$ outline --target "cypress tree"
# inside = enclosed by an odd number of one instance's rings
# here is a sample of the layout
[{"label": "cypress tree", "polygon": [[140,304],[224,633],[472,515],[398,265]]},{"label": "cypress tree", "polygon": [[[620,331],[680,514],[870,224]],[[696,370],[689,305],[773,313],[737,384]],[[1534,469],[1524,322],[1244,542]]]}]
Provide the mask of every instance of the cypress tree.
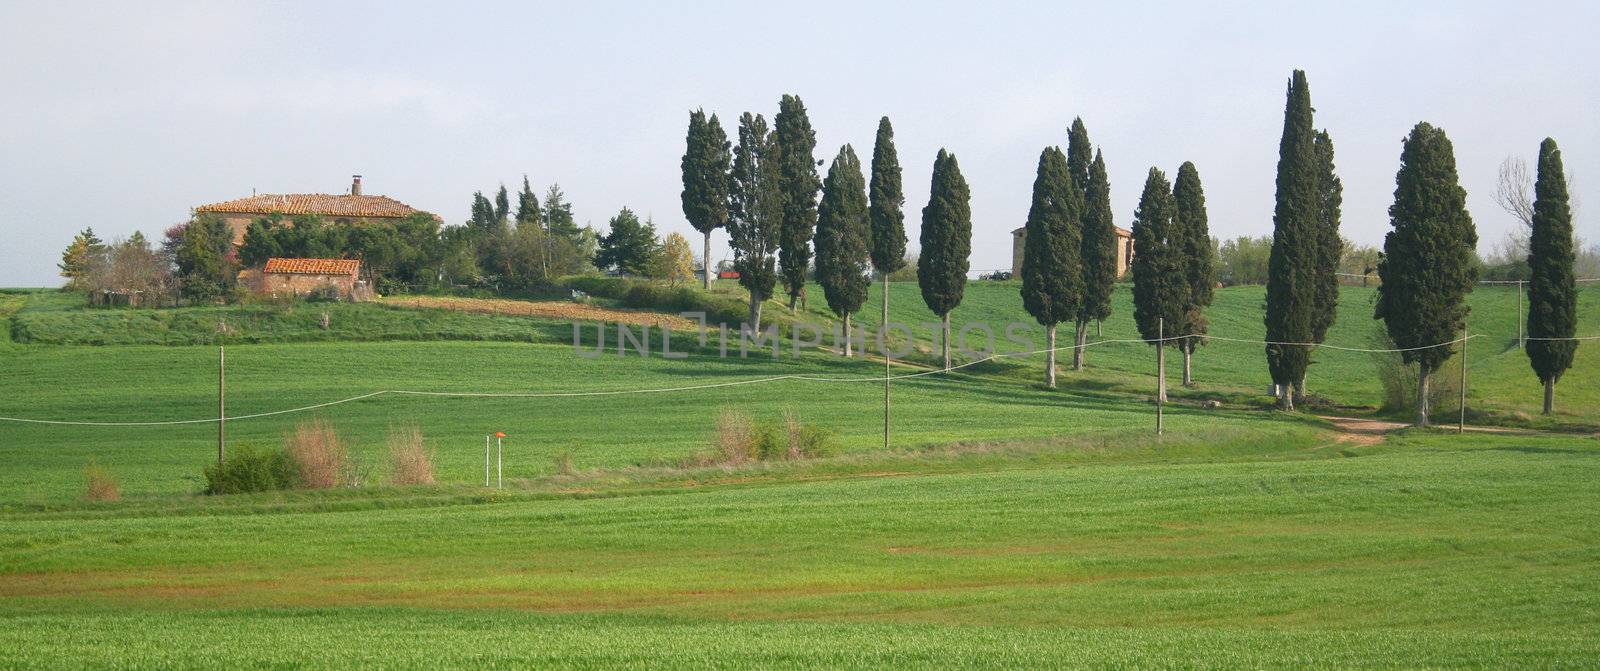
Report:
[{"label": "cypress tree", "polygon": [[546,229],[549,234],[571,241],[575,244],[579,242],[583,234],[582,230],[576,225],[571,203],[567,201],[564,193],[557,182],[548,187],[544,202],[544,208],[543,212]]},{"label": "cypress tree", "polygon": [[1544,386],[1543,414],[1550,414],[1553,410],[1555,384],[1572,363],[1577,345],[1576,340],[1549,340],[1553,338],[1572,338],[1576,331],[1576,290],[1571,216],[1561,154],[1554,140],[1547,137],[1540,146],[1528,259],[1531,277],[1528,289],[1529,302],[1526,351],[1533,369]]},{"label": "cypress tree", "polygon": [[906,239],[904,228],[902,174],[889,118],[885,116],[879,122],[872,158],[869,197],[869,214],[871,221],[871,261],[882,282],[882,318],[880,327],[887,329],[889,300],[888,287],[889,275],[905,266]]},{"label": "cypress tree", "polygon": [[860,309],[865,300],[869,282],[869,241],[870,233],[867,195],[860,162],[851,145],[846,144],[832,162],[823,187],[823,195],[819,207],[816,234],[816,273],[830,308],[843,319],[844,335],[844,356],[852,356],[850,332],[850,315]]},{"label": "cypress tree", "polygon": [[[1164,352],[1171,340],[1161,342],[1158,338],[1182,332],[1185,308],[1189,303],[1187,273],[1181,248],[1182,240],[1174,234],[1174,206],[1171,186],[1161,170],[1151,167],[1132,224],[1134,251],[1132,271],[1135,320],[1142,337],[1158,346],[1158,369],[1164,376]],[[1164,384],[1161,389],[1161,399],[1165,400]]]},{"label": "cypress tree", "polygon": [[508,227],[510,211],[508,192],[504,184],[501,184],[496,195],[494,203],[493,216],[499,231],[504,232]]},{"label": "cypress tree", "polygon": [[1086,186],[1081,231],[1082,243],[1080,257],[1083,274],[1083,296],[1077,318],[1076,345],[1073,365],[1075,370],[1081,370],[1084,362],[1088,322],[1100,322],[1111,315],[1111,297],[1117,278],[1118,243],[1109,194],[1109,183],[1103,156],[1096,150]]},{"label": "cypress tree", "polygon": [[1080,192],[1080,198],[1087,190],[1091,175],[1092,154],[1093,150],[1085,125],[1080,117],[1075,117],[1069,129],[1066,162],[1072,184]]},{"label": "cypress tree", "polygon": [[779,236],[779,264],[782,280],[789,298],[789,307],[792,313],[797,302],[803,301],[806,275],[812,254],[811,245],[817,220],[817,193],[821,186],[813,153],[816,142],[804,105],[798,96],[785,94],[780,101],[780,109],[774,120],[779,162],[779,188],[783,195],[783,216]]},{"label": "cypress tree", "polygon": [[1272,379],[1279,389],[1279,403],[1284,409],[1293,410],[1293,386],[1302,379],[1309,359],[1309,346],[1303,344],[1311,341],[1315,298],[1314,271],[1317,255],[1317,198],[1316,159],[1309,92],[1304,71],[1295,70],[1288,86],[1284,126],[1280,142],[1277,170],[1273,244],[1269,258],[1265,321],[1267,340],[1274,343],[1266,346],[1267,359]]},{"label": "cypress tree", "polygon": [[1213,301],[1215,281],[1213,262],[1214,246],[1210,237],[1203,188],[1196,168],[1192,162],[1185,162],[1180,167],[1173,189],[1175,235],[1181,242],[1177,250],[1182,257],[1189,290],[1183,312],[1183,322],[1180,330],[1168,332],[1177,335],[1190,336],[1177,342],[1184,356],[1183,386],[1193,386],[1192,361],[1196,346],[1204,343],[1203,335],[1208,332],[1208,324],[1203,311]]},{"label": "cypress tree", "polygon": [[519,228],[526,225],[542,226],[542,215],[538,199],[532,190],[529,180],[525,174],[523,185],[518,197],[518,203],[515,218],[516,223]]},{"label": "cypress tree", "polygon": [[[1336,318],[1339,293],[1338,270],[1344,250],[1344,243],[1339,231],[1342,205],[1342,184],[1336,173],[1334,162],[1334,147],[1326,130],[1316,133],[1313,141],[1316,161],[1317,187],[1317,252],[1314,285],[1315,306],[1312,312],[1312,325],[1311,342],[1322,343]],[[1295,392],[1302,398],[1306,395],[1306,376],[1303,371]]]},{"label": "cypress tree", "polygon": [[1457,338],[1468,310],[1463,300],[1478,278],[1473,255],[1478,236],[1465,206],[1466,192],[1459,186],[1452,144],[1443,131],[1423,121],[1415,126],[1404,142],[1394,201],[1389,211],[1393,230],[1387,234],[1377,268],[1380,281],[1374,318],[1384,319],[1386,330],[1407,363],[1418,363],[1419,370],[1416,424],[1424,427],[1428,422],[1428,397],[1429,375],[1452,354],[1455,346],[1444,344]]},{"label": "cypress tree", "polygon": [[725,225],[728,218],[728,173],[730,165],[729,143],[718,119],[714,114],[708,120],[702,109],[691,112],[686,141],[686,150],[681,162],[683,190],[680,195],[683,211],[688,222],[703,235],[703,251],[704,269],[703,286],[707,291],[711,288],[712,266],[710,257],[712,231]]},{"label": "cypress tree", "polygon": [[1056,328],[1058,323],[1076,319],[1082,303],[1083,277],[1080,261],[1082,205],[1080,194],[1070,175],[1068,158],[1058,147],[1047,147],[1040,156],[1030,209],[1026,223],[1021,290],[1024,306],[1046,330],[1048,350],[1045,383],[1050,388],[1056,387]]},{"label": "cypress tree", "polygon": [[729,184],[729,215],[727,227],[740,284],[748,290],[750,298],[748,323],[754,331],[760,332],[761,306],[772,294],[777,280],[774,255],[778,248],[779,229],[782,218],[782,195],[778,188],[778,165],[774,134],[769,129],[764,117],[746,112],[741,116],[738,131],[738,143],[734,149]]},{"label": "cypress tree", "polygon": [[941,149],[936,158],[931,183],[929,204],[922,210],[920,238],[921,252],[918,259],[918,282],[924,302],[930,310],[941,317],[943,334],[941,342],[945,370],[951,369],[950,313],[962,300],[970,263],[971,231],[970,188],[961,173],[955,156]]}]

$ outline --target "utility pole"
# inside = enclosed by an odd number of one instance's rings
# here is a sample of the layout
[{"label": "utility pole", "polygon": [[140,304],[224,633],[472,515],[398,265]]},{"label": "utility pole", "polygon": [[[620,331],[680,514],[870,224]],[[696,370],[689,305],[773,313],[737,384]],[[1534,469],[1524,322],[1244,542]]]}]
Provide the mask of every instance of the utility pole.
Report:
[{"label": "utility pole", "polygon": [[219,345],[218,392],[218,431],[217,438],[218,460],[219,466],[224,461],[225,455],[225,353],[224,346]]},{"label": "utility pole", "polygon": [[1522,314],[1523,312],[1523,294],[1524,296],[1523,280],[1517,280],[1517,313],[1518,345],[1520,349],[1525,346],[1524,332],[1525,324]]},{"label": "utility pole", "polygon": [[1458,434],[1464,433],[1464,423],[1467,381],[1467,350],[1470,337],[1470,332],[1467,326],[1467,319],[1463,317],[1463,335],[1461,351],[1461,365],[1459,387],[1458,412]]},{"label": "utility pole", "polygon": [[888,449],[890,445],[890,358],[888,341],[889,329],[889,315],[888,311],[889,293],[889,287],[888,272],[879,271],[883,276],[882,287],[883,301],[880,328],[881,337],[879,338],[880,350],[885,362],[884,393],[884,450]]},{"label": "utility pole", "polygon": [[1158,392],[1156,400],[1157,411],[1156,418],[1156,432],[1159,437],[1164,431],[1164,403],[1166,392],[1164,362],[1164,349],[1165,345],[1164,332],[1164,318],[1158,318],[1157,360],[1158,370]]}]

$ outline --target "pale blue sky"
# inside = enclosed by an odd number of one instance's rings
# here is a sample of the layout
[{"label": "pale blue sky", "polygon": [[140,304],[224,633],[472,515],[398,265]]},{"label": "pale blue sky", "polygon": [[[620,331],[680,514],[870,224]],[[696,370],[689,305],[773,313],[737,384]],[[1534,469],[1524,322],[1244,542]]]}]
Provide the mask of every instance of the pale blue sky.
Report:
[{"label": "pale blue sky", "polygon": [[[1127,226],[1147,168],[1195,160],[1206,188],[1213,235],[1269,234],[1285,81],[1294,67],[1307,69],[1319,126],[1331,130],[1345,187],[1344,230],[1358,242],[1382,241],[1402,136],[1420,119],[1442,126],[1451,136],[1485,249],[1512,224],[1490,199],[1498,163],[1510,153],[1532,159],[1543,136],[1559,140],[1580,201],[1600,205],[1599,49],[1592,35],[1600,16],[1593,3],[1322,3],[1320,10],[1289,9],[1290,3],[1124,3],[1122,7],[989,3],[912,4],[820,3],[559,3],[79,3],[0,2],[0,277],[0,286],[58,285],[55,262],[75,231],[91,225],[107,239],[141,230],[154,238],[198,204],[263,192],[340,192],[353,172],[365,175],[366,188],[461,222],[474,190],[517,185],[526,172],[538,188],[559,180],[580,219],[601,225],[624,204],[653,217],[662,230],[691,232],[680,213],[678,164],[688,110],[703,106],[729,123],[746,109],[772,115],[783,92],[802,95],[818,134],[818,158],[831,158],[844,142],[869,155],[878,116],[892,117],[906,174],[908,227],[914,246],[934,155],[941,146],[956,152],[973,192],[975,269],[1009,266],[1009,231],[1024,221],[1037,154],[1045,144],[1065,144],[1065,127],[1079,114],[1107,156],[1117,224]],[[1594,217],[1584,211],[1578,233],[1596,240]]]}]

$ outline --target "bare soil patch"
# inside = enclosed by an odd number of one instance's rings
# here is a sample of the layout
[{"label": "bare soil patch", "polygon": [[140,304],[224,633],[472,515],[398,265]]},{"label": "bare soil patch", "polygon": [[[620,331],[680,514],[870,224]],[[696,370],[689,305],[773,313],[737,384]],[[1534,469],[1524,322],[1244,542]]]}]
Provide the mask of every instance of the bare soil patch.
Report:
[{"label": "bare soil patch", "polygon": [[506,299],[462,298],[427,296],[384,297],[381,302],[390,306],[432,309],[443,309],[474,313],[537,317],[568,321],[594,321],[656,326],[679,330],[689,330],[697,327],[697,322],[679,316],[649,311],[609,308],[564,301],[529,301]]}]

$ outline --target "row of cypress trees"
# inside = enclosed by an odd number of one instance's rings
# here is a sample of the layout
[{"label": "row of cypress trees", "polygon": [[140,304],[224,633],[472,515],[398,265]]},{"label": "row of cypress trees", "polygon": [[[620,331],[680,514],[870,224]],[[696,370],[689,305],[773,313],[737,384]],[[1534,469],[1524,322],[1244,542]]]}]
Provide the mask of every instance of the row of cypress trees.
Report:
[{"label": "row of cypress trees", "polygon": [[1057,324],[1072,323],[1076,326],[1073,369],[1082,370],[1088,324],[1110,317],[1110,298],[1117,276],[1117,244],[1109,198],[1109,187],[1103,155],[1093,149],[1081,118],[1075,119],[1069,129],[1066,153],[1056,146],[1047,147],[1041,152],[1023,239],[1022,282],[1021,292],[1025,309],[1046,329],[1047,345],[1046,386],[1056,387]]},{"label": "row of cypress trees", "polygon": [[[732,150],[716,116],[691,112],[683,170],[683,210],[690,223],[705,235],[708,259],[710,231],[726,226],[742,284],[751,292],[750,324],[759,330],[760,308],[782,280],[791,310],[802,301],[814,241],[817,277],[832,310],[848,322],[866,300],[869,269],[884,277],[884,324],[888,315],[887,276],[905,264],[904,199],[892,128],[887,118],[880,119],[868,181],[852,145],[841,147],[823,180],[817,177],[814,133],[798,96],[784,95],[772,129],[761,115],[743,114]],[[1452,145],[1442,130],[1422,121],[1404,141],[1388,235],[1377,268],[1381,281],[1374,311],[1407,363],[1419,365],[1417,424],[1427,424],[1429,375],[1453,353],[1467,313],[1464,299],[1477,280],[1472,258],[1477,238],[1455,167]],[[1307,76],[1297,69],[1289,79],[1279,157],[1266,300],[1267,364],[1282,407],[1291,411],[1305,393],[1312,348],[1324,340],[1337,313],[1342,191],[1329,132],[1315,129]],[[1026,227],[1021,289],[1024,306],[1047,331],[1049,354],[1045,383],[1056,386],[1056,325],[1075,323],[1074,369],[1082,368],[1088,324],[1108,318],[1118,252],[1103,155],[1092,147],[1081,119],[1073,120],[1066,150],[1047,146],[1040,155]],[[1172,346],[1184,354],[1184,385],[1193,385],[1192,356],[1209,328],[1204,314],[1215,285],[1204,193],[1195,164],[1185,161],[1171,184],[1159,168],[1150,168],[1133,222],[1134,317],[1143,338],[1159,342],[1158,359]],[[1559,149],[1548,138],[1541,144],[1529,262],[1528,357],[1545,388],[1545,412],[1551,412],[1555,384],[1573,362],[1576,313],[1570,209]],[[941,149],[935,161],[929,204],[922,211],[918,276],[924,303],[941,318],[943,365],[951,367],[950,313],[962,301],[971,247],[970,190],[953,155]]]},{"label": "row of cypress trees", "polygon": [[[801,98],[784,94],[771,128],[761,114],[744,113],[740,118],[736,146],[729,143],[717,117],[698,110],[691,113],[682,162],[682,208],[687,219],[704,237],[704,259],[709,259],[711,231],[727,228],[740,283],[750,292],[749,326],[759,331],[762,303],[771,298],[781,280],[791,310],[804,303],[807,277],[815,255],[815,277],[822,286],[830,309],[841,317],[848,334],[852,315],[864,305],[872,270],[883,278],[883,323],[888,317],[888,276],[905,265],[906,239],[904,228],[902,175],[889,118],[879,120],[868,180],[863,177],[861,162],[851,144],[841,147],[821,180],[813,154],[817,141]],[[923,208],[919,281],[925,303],[943,319],[943,363],[951,366],[949,314],[963,298],[971,244],[970,192],[953,155],[941,149],[935,161],[929,205]],[[710,288],[710,263],[706,264],[705,288]],[[845,355],[853,354],[850,339],[845,337]]]},{"label": "row of cypress trees", "polygon": [[[1466,338],[1467,296],[1478,280],[1474,254],[1477,235],[1458,176],[1452,143],[1442,129],[1420,121],[1404,139],[1387,236],[1376,268],[1381,279],[1374,312],[1405,361],[1418,366],[1416,425],[1428,424],[1430,377]],[[1289,81],[1278,163],[1273,245],[1269,263],[1266,308],[1268,366],[1283,408],[1293,410],[1296,397],[1304,398],[1311,350],[1324,339],[1336,316],[1338,296],[1337,267],[1343,245],[1339,233],[1342,185],[1335,171],[1333,144],[1327,131],[1315,131],[1306,73],[1296,70]],[[1575,352],[1576,301],[1570,209],[1559,148],[1547,137],[1540,148],[1529,259],[1530,270],[1527,353],[1535,373],[1544,385],[1544,412],[1552,412],[1555,383],[1570,366]]]}]

